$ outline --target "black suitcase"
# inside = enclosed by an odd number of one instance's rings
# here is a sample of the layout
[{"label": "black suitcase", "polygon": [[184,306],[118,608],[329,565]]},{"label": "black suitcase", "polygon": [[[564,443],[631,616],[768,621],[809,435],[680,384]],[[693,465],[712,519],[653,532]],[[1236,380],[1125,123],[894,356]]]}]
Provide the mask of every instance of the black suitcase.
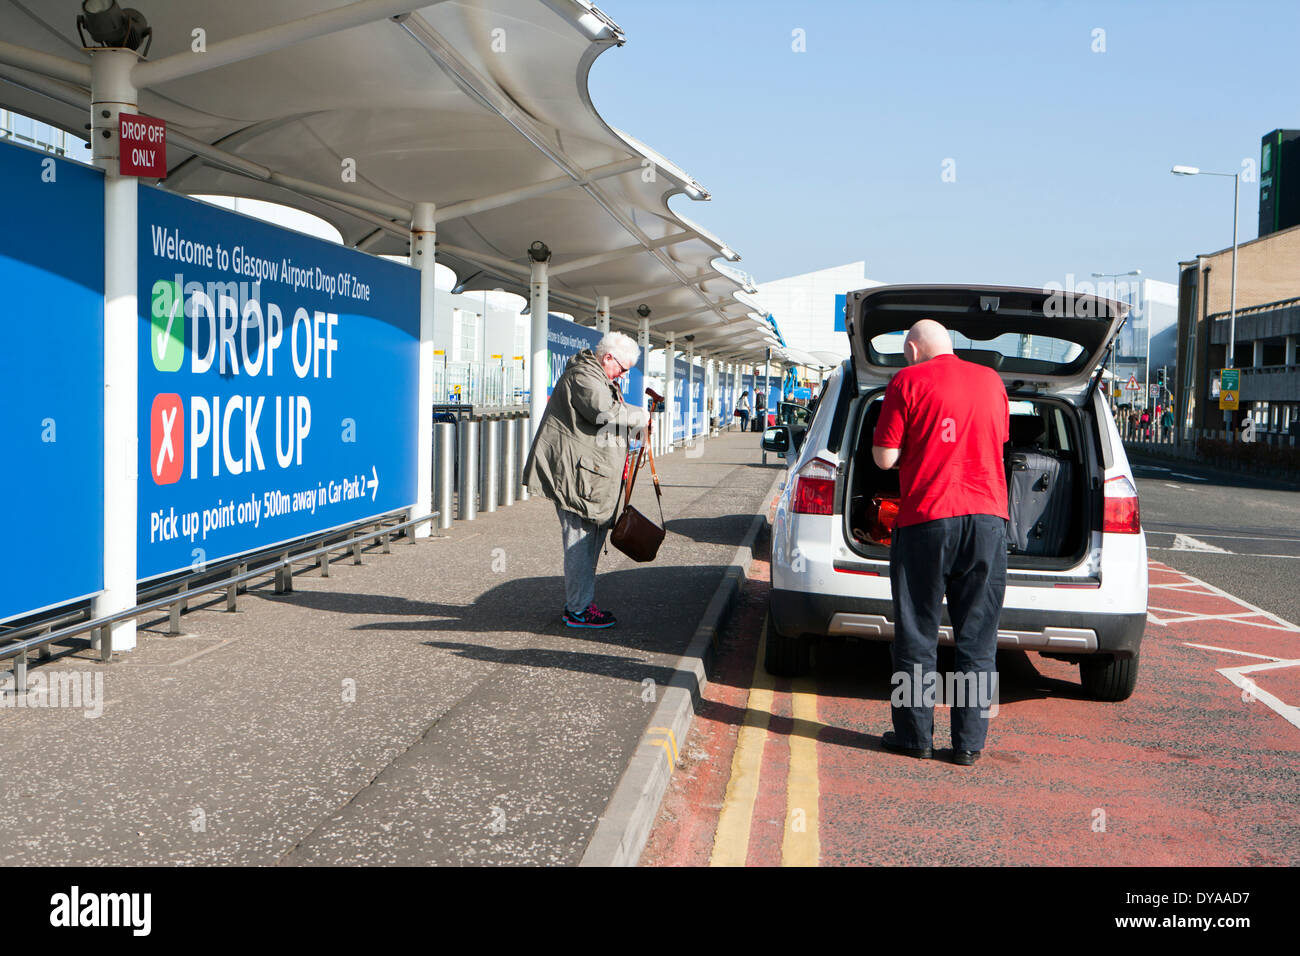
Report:
[{"label": "black suitcase", "polygon": [[1069,463],[1041,451],[1014,449],[1007,456],[1009,502],[1008,549],[1011,553],[1040,556],[1061,556],[1069,528],[1072,496],[1072,471]]}]

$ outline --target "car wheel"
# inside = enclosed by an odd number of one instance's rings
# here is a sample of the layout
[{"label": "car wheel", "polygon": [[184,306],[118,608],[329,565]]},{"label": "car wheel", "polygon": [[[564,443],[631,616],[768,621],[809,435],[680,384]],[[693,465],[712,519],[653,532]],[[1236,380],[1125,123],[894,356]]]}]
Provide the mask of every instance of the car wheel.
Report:
[{"label": "car wheel", "polygon": [[1125,700],[1131,696],[1135,688],[1138,670],[1138,657],[1120,658],[1110,655],[1096,655],[1080,660],[1080,673],[1083,689],[1094,700],[1116,702]]},{"label": "car wheel", "polygon": [[796,677],[804,675],[810,668],[811,664],[810,654],[811,640],[797,636],[791,637],[778,633],[769,616],[767,627],[764,661],[765,668],[770,675],[784,677]]}]

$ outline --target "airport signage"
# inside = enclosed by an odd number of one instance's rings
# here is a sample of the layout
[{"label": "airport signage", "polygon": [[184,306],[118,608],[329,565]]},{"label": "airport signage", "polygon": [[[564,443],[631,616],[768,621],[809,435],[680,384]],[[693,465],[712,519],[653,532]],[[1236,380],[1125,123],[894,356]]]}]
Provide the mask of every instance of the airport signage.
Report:
[{"label": "airport signage", "polygon": [[415,502],[419,294],[417,270],[150,187],[140,191],[138,265],[140,315],[138,576],[143,580],[260,549],[404,508]]},{"label": "airport signage", "polygon": [[[548,398],[572,356],[586,349],[595,350],[603,334],[597,329],[582,326],[554,314],[548,314],[548,379],[547,392]],[[642,351],[641,361],[617,380],[626,403],[639,407],[645,407],[643,375],[644,349]]]},{"label": "airport signage", "polygon": [[4,204],[5,228],[0,228],[0,286],[5,300],[0,328],[0,439],[8,457],[0,475],[0,500],[5,501],[5,532],[14,550],[0,583],[0,622],[97,594],[103,589],[104,269],[103,172],[38,151],[0,143],[0,177],[7,185]]}]

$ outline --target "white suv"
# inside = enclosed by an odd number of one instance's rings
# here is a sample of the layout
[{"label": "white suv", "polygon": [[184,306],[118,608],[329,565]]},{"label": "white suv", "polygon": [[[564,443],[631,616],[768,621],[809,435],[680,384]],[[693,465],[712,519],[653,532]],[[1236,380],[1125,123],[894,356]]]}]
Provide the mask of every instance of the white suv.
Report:
[{"label": "white suv", "polygon": [[[1123,321],[1126,307],[1111,300],[1072,293],[1007,287],[883,286],[848,294],[845,319],[853,354],[828,378],[811,425],[767,428],[763,441],[765,450],[788,453],[789,473],[773,524],[770,616],[765,665],[774,674],[795,675],[808,669],[810,645],[821,637],[853,637],[886,642],[894,637],[888,549],[861,532],[863,505],[876,494],[898,494],[898,471],[880,471],[871,458],[872,437],[887,381],[903,365],[902,342],[906,330],[920,318],[933,318],[951,330],[957,357],[994,367],[1006,384],[1012,413],[1008,468],[1017,451],[1051,457],[1068,480],[1069,512],[1048,546],[1020,551],[1009,545],[1007,585],[997,644],[1079,663],[1084,690],[1097,700],[1123,701],[1133,693],[1147,610],[1147,555],[1133,475],[1106,402],[1098,388],[1108,348]],[[946,612],[939,642],[953,642]]]}]

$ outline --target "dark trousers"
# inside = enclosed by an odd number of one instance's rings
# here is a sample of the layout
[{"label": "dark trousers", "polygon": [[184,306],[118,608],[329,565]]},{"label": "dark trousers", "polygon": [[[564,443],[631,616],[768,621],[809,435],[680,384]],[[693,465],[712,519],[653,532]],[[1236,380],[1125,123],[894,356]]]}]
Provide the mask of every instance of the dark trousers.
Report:
[{"label": "dark trousers", "polygon": [[[938,700],[953,704],[951,715],[952,745],[955,750],[983,750],[988,729],[988,710],[996,698],[996,642],[1006,583],[1006,520],[989,514],[945,518],[894,529],[890,549],[890,570],[895,624],[891,710],[895,737],[906,747],[932,746],[934,690],[927,694],[926,687],[938,688]],[[948,680],[936,672],[937,645],[945,595],[955,644],[953,677]],[[956,700],[948,700],[944,692],[951,684],[957,691]]]}]

